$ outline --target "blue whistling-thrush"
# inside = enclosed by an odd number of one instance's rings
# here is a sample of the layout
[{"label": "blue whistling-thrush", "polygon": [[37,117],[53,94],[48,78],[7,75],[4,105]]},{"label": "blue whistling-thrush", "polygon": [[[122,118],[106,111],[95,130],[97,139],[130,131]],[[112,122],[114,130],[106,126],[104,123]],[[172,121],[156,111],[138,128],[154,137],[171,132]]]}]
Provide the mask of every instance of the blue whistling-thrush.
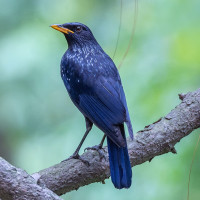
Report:
[{"label": "blue whistling-thrush", "polygon": [[[63,33],[68,43],[68,48],[61,60],[61,76],[65,86],[72,101],[84,116],[86,121],[86,132],[78,147],[71,158],[81,158],[78,153],[86,137],[92,128],[93,123],[102,130],[107,138],[110,168],[111,178],[114,185],[117,189],[125,188],[129,188],[131,185],[132,174],[124,128],[124,122],[127,125],[130,137],[133,139],[133,134],[132,127],[125,96],[120,77],[117,68],[112,60],[103,50],[94,37],[90,29],[85,24],[77,23],[67,23],[60,25],[52,25],[51,27]],[[99,148],[101,148],[104,139],[103,139]]]}]

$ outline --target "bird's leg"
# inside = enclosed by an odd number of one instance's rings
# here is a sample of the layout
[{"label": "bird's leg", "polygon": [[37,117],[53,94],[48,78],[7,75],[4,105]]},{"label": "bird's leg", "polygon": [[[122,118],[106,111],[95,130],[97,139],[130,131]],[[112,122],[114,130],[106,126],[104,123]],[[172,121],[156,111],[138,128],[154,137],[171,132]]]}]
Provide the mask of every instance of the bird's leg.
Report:
[{"label": "bird's leg", "polygon": [[104,141],[106,137],[105,133],[99,145],[96,145],[92,147],[88,147],[84,149],[84,151],[87,150],[94,150],[98,151],[99,154],[101,159],[104,158],[105,160],[105,156],[103,152],[102,153],[102,148]]},{"label": "bird's leg", "polygon": [[79,155],[79,153],[80,149],[84,141],[91,130],[93,125],[93,123],[87,118],[85,118],[86,124],[86,131],[80,143],[74,153],[68,158],[63,161],[65,161],[71,159],[78,159],[85,163],[85,164],[89,165],[89,162],[80,157],[82,156]]},{"label": "bird's leg", "polygon": [[84,151],[87,150],[97,150],[97,152],[100,148],[101,150],[106,136],[105,133],[99,145],[96,145],[92,147],[88,147],[84,149]]},{"label": "bird's leg", "polygon": [[102,149],[103,144],[106,137],[105,133],[99,145],[99,149]]}]

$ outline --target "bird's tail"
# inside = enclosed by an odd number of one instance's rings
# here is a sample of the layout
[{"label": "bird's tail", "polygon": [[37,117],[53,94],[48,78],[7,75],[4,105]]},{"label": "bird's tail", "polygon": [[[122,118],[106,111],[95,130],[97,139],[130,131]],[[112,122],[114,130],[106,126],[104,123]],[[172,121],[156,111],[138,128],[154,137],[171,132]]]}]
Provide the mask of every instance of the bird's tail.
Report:
[{"label": "bird's tail", "polygon": [[[117,189],[128,188],[131,186],[132,178],[132,172],[129,158],[127,146],[123,147],[120,147],[115,144],[108,136],[107,139],[108,148],[110,167],[111,179],[114,185]],[[124,127],[122,127],[121,129],[120,127],[123,136],[126,141]]]}]

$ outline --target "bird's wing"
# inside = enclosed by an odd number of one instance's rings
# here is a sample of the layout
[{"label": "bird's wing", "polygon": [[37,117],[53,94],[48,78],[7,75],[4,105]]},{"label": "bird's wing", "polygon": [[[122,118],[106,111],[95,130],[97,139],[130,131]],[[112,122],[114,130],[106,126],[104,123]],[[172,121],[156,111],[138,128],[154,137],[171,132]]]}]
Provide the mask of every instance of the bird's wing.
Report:
[{"label": "bird's wing", "polygon": [[120,98],[123,103],[124,106],[126,110],[126,122],[125,122],[127,126],[129,133],[130,138],[133,140],[134,136],[133,135],[133,131],[131,122],[130,118],[127,104],[125,94],[123,88],[124,87],[120,84],[119,88],[120,94]]},{"label": "bird's wing", "polygon": [[113,81],[113,79],[104,79],[104,81],[103,81],[105,84],[108,90],[116,92],[115,93],[115,95],[117,95],[124,107],[126,112],[126,118],[125,122],[128,128],[129,134],[132,140],[133,138],[133,131],[131,122],[130,118],[127,104],[125,95],[122,84],[121,85],[121,81],[118,73],[118,79],[117,81]]},{"label": "bird's wing", "polygon": [[126,120],[126,106],[124,105],[124,101],[125,97],[122,91],[123,89],[120,82],[116,80],[112,79],[105,78],[99,78],[91,88],[89,93],[83,92],[85,93],[80,94],[79,99],[79,107],[82,112],[102,130],[106,133],[109,138],[113,140],[113,142],[120,146],[124,143],[124,139],[120,133],[118,125],[124,123]]}]

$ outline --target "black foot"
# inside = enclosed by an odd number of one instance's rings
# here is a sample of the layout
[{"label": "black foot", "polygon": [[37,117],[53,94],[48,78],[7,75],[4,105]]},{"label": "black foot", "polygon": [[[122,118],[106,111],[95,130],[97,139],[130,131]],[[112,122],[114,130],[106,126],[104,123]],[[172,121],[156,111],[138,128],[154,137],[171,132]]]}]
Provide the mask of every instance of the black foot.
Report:
[{"label": "black foot", "polygon": [[90,163],[86,160],[82,158],[79,154],[73,154],[73,155],[66,159],[62,161],[62,162],[72,159],[77,159],[81,161],[88,166],[90,166]]},{"label": "black foot", "polygon": [[100,156],[100,160],[102,160],[104,158],[106,161],[106,155],[105,157],[104,152],[102,146],[103,145],[96,145],[92,147],[88,147],[84,149],[84,151],[89,150],[93,150],[98,152]]}]

